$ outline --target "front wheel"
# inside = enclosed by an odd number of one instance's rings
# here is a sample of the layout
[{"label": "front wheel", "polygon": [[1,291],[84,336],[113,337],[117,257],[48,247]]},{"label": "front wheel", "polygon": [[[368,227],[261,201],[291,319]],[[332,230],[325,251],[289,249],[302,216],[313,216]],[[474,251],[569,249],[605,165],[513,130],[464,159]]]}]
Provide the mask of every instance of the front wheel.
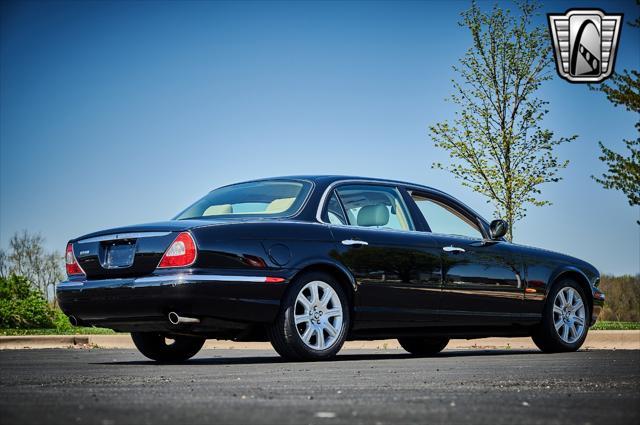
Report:
[{"label": "front wheel", "polygon": [[342,288],[334,278],[328,274],[320,272],[310,272],[295,279],[284,297],[281,311],[275,321],[268,329],[268,334],[273,347],[284,358],[290,360],[324,360],[333,357],[341,348],[346,338],[350,322],[348,299]]},{"label": "front wheel", "polygon": [[182,336],[174,336],[168,337],[161,333],[147,332],[133,332],[131,335],[133,341],[138,350],[145,356],[150,359],[161,362],[182,362],[187,360],[199,352],[205,342],[205,338]]},{"label": "front wheel", "polygon": [[580,285],[572,280],[566,279],[554,285],[548,295],[543,312],[542,323],[532,336],[534,342],[543,352],[566,352],[578,350],[586,339],[590,317],[590,313],[584,292]]},{"label": "front wheel", "polygon": [[399,338],[398,341],[402,348],[414,355],[421,356],[427,356],[434,355],[440,352],[445,348],[449,341],[449,338],[427,337],[421,337],[417,338],[413,337],[406,337],[402,338]]}]

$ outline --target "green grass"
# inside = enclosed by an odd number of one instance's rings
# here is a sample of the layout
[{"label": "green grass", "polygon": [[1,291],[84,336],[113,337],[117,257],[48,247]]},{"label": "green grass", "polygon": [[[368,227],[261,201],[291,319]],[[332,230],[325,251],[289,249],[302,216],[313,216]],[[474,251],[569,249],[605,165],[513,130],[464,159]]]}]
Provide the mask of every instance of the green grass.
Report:
[{"label": "green grass", "polygon": [[9,336],[32,335],[66,335],[89,334],[116,334],[116,332],[110,329],[89,327],[72,327],[74,328],[62,329],[57,329],[53,328],[49,329],[22,329],[4,328],[0,329],[0,336]]},{"label": "green grass", "polygon": [[590,329],[595,330],[640,330],[640,322],[627,322],[605,321],[599,321]]}]

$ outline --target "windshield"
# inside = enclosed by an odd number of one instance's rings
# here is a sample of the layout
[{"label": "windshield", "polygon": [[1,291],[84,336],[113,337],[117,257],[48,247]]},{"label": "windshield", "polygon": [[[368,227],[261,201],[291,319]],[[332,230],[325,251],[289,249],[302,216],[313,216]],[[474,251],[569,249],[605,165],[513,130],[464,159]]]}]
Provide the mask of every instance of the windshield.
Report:
[{"label": "windshield", "polygon": [[180,220],[186,219],[216,217],[260,216],[269,217],[279,217],[291,215],[301,207],[309,192],[311,187],[310,183],[303,181],[273,180],[243,183],[227,186],[214,190],[179,214],[175,219]]}]

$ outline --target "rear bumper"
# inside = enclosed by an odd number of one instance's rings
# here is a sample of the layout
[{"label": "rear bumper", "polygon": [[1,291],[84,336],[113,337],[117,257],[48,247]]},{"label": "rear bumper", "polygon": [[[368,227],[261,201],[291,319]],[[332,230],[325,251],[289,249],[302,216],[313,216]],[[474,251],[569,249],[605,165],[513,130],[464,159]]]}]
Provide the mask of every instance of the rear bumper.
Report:
[{"label": "rear bumper", "polygon": [[182,316],[200,318],[201,324],[178,325],[193,330],[239,329],[255,324],[272,322],[278,313],[282,296],[286,288],[287,281],[271,283],[263,276],[230,275],[226,274],[195,274],[177,273],[141,277],[98,280],[71,280],[57,284],[56,295],[60,306],[64,313],[77,319],[80,324],[108,327],[122,331],[149,330],[162,330],[176,328],[168,322],[167,315],[173,311]]}]

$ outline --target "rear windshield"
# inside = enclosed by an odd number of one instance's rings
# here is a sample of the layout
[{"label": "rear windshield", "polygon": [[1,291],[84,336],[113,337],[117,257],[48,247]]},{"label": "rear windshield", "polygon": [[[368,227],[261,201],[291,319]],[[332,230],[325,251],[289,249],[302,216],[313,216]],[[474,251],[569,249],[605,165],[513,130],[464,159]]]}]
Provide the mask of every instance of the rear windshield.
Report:
[{"label": "rear windshield", "polygon": [[198,218],[221,217],[256,216],[273,217],[287,216],[293,214],[301,207],[310,191],[311,184],[304,181],[273,180],[243,183],[227,186],[214,190],[179,214],[175,219],[180,220]]}]

